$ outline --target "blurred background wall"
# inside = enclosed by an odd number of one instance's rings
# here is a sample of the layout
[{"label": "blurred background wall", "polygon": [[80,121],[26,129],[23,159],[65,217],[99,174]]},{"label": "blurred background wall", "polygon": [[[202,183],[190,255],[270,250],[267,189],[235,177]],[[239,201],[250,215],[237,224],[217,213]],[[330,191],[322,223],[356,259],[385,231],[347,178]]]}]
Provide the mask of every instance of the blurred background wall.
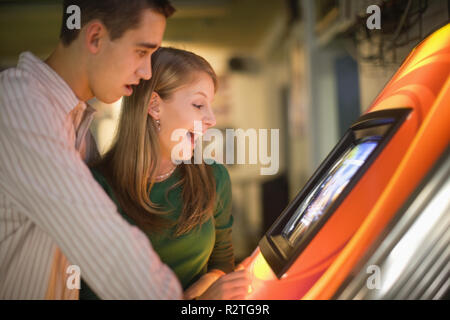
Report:
[{"label": "blurred background wall", "polygon": [[[172,0],[177,12],[169,19],[163,44],[193,51],[207,59],[217,72],[220,82],[214,105],[218,128],[267,129],[279,129],[280,166],[277,175],[261,175],[259,162],[255,165],[228,165],[233,187],[233,213],[236,219],[233,234],[236,257],[239,262],[251,253],[262,235],[300,190],[307,180],[353,121],[367,109],[410,51],[428,34],[449,22],[450,0],[315,0]],[[61,0],[17,0],[13,1],[0,1],[0,70],[14,66],[21,51],[31,51],[43,59],[50,54],[57,42],[61,21]],[[91,129],[95,134],[100,150],[104,153],[112,139],[120,109],[120,102],[113,105],[106,105],[94,99],[89,102],[99,110]],[[369,30],[366,23],[369,16],[366,12],[367,7],[375,4],[381,8],[381,29]]]}]

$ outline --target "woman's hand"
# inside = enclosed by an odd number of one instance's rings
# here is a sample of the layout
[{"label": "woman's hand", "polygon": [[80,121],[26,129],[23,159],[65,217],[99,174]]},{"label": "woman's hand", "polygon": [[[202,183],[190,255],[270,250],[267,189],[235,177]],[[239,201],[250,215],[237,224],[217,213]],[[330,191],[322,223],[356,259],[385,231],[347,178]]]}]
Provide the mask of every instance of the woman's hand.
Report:
[{"label": "woman's hand", "polygon": [[197,298],[200,300],[242,300],[246,297],[250,283],[250,276],[246,270],[239,270],[222,276],[217,280],[202,294]]},{"label": "woman's hand", "polygon": [[214,269],[205,274],[198,280],[189,287],[184,293],[184,299],[189,300],[191,300],[203,294],[211,285],[213,283],[222,276],[226,273],[222,271],[217,269]]}]

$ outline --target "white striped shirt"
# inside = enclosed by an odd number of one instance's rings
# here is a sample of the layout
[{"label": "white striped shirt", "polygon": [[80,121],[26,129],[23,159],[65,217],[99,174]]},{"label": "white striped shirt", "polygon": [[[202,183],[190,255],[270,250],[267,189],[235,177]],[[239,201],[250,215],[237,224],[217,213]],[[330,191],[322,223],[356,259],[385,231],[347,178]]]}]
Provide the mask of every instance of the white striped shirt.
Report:
[{"label": "white striped shirt", "polygon": [[[32,54],[28,52],[20,55],[17,67],[3,71],[0,75],[0,299],[45,299],[53,288],[48,288],[54,270],[61,274],[66,270],[57,270],[56,260],[67,257],[71,264],[79,266],[83,278],[102,299],[180,299],[182,294],[180,285],[175,275],[159,258],[152,248],[146,236],[138,229],[129,225],[119,214],[114,204],[95,181],[75,145],[81,147],[76,134],[87,128],[77,127],[81,120],[73,110],[80,108],[83,115],[86,104],[77,98],[65,81],[50,67]],[[70,298],[67,293],[53,292],[53,298]]]}]

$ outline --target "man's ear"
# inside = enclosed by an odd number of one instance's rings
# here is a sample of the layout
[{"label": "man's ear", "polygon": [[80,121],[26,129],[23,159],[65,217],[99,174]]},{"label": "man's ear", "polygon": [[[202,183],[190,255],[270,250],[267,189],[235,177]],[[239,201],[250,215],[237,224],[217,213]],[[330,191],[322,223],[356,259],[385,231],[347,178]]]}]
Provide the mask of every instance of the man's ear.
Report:
[{"label": "man's ear", "polygon": [[88,23],[85,27],[85,43],[88,50],[90,53],[95,54],[99,52],[104,41],[109,35],[104,25],[101,21],[97,20],[93,20],[92,22]]},{"label": "man's ear", "polygon": [[161,110],[161,106],[162,100],[159,95],[158,93],[154,92],[153,91],[148,105],[148,113],[153,119],[158,120],[160,119]]}]

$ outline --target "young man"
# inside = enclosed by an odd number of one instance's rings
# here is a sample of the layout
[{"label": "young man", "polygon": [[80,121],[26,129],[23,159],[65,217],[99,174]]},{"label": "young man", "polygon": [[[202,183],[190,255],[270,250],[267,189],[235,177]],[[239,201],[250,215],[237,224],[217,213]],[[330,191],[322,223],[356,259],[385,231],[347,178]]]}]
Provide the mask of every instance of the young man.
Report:
[{"label": "young man", "polygon": [[[132,94],[132,85],[151,77],[150,56],[160,46],[167,18],[175,11],[166,0],[112,0],[106,1],[72,0],[65,1],[60,41],[56,49],[44,63],[29,52],[21,54],[16,68],[8,69],[0,74],[0,299],[78,299],[77,285],[81,275],[102,299],[178,299],[182,297],[180,284],[170,269],[162,263],[151,247],[145,235],[125,222],[120,216],[112,202],[95,181],[85,163],[95,150],[87,130],[94,110],[84,102],[93,97],[110,104],[122,96]],[[67,21],[74,12],[75,4],[81,14],[81,28],[72,30],[67,27]]]}]

